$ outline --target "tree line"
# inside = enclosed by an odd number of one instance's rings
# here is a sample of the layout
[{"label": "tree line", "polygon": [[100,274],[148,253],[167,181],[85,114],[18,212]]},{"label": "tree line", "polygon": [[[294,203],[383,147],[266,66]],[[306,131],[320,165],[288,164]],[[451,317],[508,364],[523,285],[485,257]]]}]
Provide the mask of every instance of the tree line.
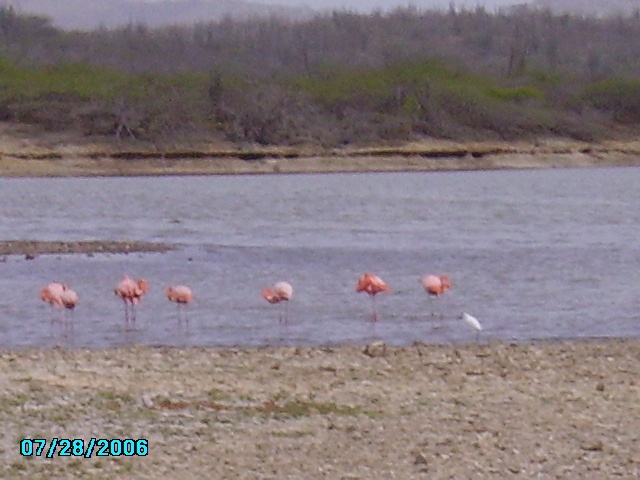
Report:
[{"label": "tree line", "polygon": [[611,122],[633,129],[640,117],[640,15],[599,18],[554,14],[547,10],[519,7],[491,14],[483,8],[428,11],[407,7],[384,13],[358,14],[344,10],[299,21],[271,18],[220,21],[154,29],[141,24],[89,32],[67,32],[56,29],[43,17],[19,15],[10,8],[0,8],[0,50],[8,66],[0,77],[0,85],[15,82],[12,73],[49,70],[50,76],[70,74],[59,66],[82,65],[85,69],[76,70],[76,78],[101,72],[117,72],[125,79],[109,88],[96,79],[94,92],[47,88],[46,83],[26,94],[17,87],[0,89],[0,114],[4,119],[38,122],[49,128],[77,128],[89,134],[114,134],[122,138],[157,141],[185,136],[219,136],[231,141],[270,144],[318,143],[326,145],[397,141],[422,136],[453,138],[520,138],[524,136],[559,135],[588,140],[612,134]]}]

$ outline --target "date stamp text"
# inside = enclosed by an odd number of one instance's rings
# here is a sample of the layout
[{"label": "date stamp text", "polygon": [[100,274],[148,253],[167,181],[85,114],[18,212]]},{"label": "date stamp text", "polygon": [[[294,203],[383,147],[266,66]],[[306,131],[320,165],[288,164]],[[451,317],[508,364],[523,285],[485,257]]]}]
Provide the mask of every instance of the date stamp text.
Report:
[{"label": "date stamp text", "polygon": [[47,458],[71,456],[89,458],[93,457],[120,456],[148,456],[148,439],[115,439],[91,438],[86,441],[83,439],[70,439],[54,437],[50,440],[25,438],[20,441],[19,447],[21,456],[43,456]]}]

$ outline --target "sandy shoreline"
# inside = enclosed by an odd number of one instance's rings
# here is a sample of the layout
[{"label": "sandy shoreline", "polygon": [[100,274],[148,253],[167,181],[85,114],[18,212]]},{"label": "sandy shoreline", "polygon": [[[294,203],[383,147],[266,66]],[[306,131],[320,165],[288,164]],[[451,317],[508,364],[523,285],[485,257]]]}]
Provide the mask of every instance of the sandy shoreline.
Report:
[{"label": "sandy shoreline", "polygon": [[[0,352],[2,398],[0,414],[4,432],[0,444],[2,478],[269,478],[403,479],[418,478],[637,478],[640,474],[640,457],[637,446],[640,439],[640,340],[604,340],[553,342],[514,345],[498,342],[480,345],[387,347],[385,356],[365,356],[362,347],[225,349],[128,347],[108,350],[79,350],[49,349]],[[21,458],[18,441],[22,438],[148,438],[148,457],[91,458]]]},{"label": "sandy shoreline", "polygon": [[388,172],[478,170],[621,166],[640,166],[640,141],[612,141],[591,143],[562,140],[549,140],[535,143],[517,142],[459,142],[432,140],[395,146],[330,149],[306,147],[266,147],[242,148],[226,145],[203,145],[164,147],[111,144],[77,144],[29,137],[18,141],[0,137],[0,177],[122,176],[183,175],[204,175],[298,173]]},{"label": "sandy shoreline", "polygon": [[281,158],[276,157],[249,161],[233,158],[165,159],[92,159],[83,158],[50,160],[0,159],[0,177],[14,178],[27,177],[164,176],[179,175],[246,175],[269,174],[303,174],[454,171],[520,169],[625,166],[640,166],[640,155],[615,152],[606,152],[596,155],[577,152],[573,153],[494,154],[478,158],[472,156],[430,157],[400,155],[348,156]]}]

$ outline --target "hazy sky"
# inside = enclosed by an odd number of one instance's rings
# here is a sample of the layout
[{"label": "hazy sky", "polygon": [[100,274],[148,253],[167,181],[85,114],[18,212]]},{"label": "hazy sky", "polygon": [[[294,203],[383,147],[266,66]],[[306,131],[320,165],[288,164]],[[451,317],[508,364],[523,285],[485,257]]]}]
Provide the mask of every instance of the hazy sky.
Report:
[{"label": "hazy sky", "polygon": [[[451,2],[456,6],[461,6],[473,7],[477,5],[483,5],[490,9],[520,3],[526,3],[528,0],[245,0],[260,3],[264,3],[288,5],[305,5],[315,9],[334,8],[347,8],[355,10],[371,10],[376,8],[389,9],[401,6],[413,5],[419,8],[428,8],[430,7],[447,8]],[[141,1],[164,1],[162,0],[138,0]]]},{"label": "hazy sky", "polygon": [[455,0],[452,2],[449,0],[317,0],[313,1],[307,0],[254,0],[263,3],[274,3],[296,5],[306,5],[315,9],[328,8],[339,8],[344,7],[356,10],[370,10],[376,8],[387,9],[402,6],[413,5],[420,8],[426,8],[433,7],[446,8],[451,3],[458,6],[470,6],[483,5],[490,9],[496,7],[511,5],[518,3],[525,3],[525,0]]}]

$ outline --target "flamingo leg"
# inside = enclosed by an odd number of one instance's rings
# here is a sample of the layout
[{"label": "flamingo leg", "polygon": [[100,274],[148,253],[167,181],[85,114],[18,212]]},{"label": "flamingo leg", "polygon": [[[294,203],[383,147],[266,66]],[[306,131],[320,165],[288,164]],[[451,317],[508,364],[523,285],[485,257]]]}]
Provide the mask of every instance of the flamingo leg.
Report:
[{"label": "flamingo leg", "polygon": [[50,303],[51,317],[50,316],[51,323],[56,323],[59,321],[57,309],[53,303]]},{"label": "flamingo leg", "polygon": [[71,330],[73,329],[74,322],[73,321],[73,315],[74,309],[66,309],[65,307],[65,310],[70,310],[67,312],[68,311],[63,312],[64,314],[65,319],[64,323],[65,327]]},{"label": "flamingo leg", "polygon": [[[283,312],[284,306],[280,305],[279,310],[279,323],[285,323]],[[283,302],[278,302],[281,303]]]},{"label": "flamingo leg", "polygon": [[439,307],[440,303],[441,305],[441,300],[439,300],[439,296],[437,295],[429,295],[429,301],[431,306],[430,308],[431,312],[431,316],[434,317],[442,318],[443,316]]},{"label": "flamingo leg", "polygon": [[129,320],[129,316],[128,305],[126,299],[123,299],[124,310],[125,318],[125,323],[127,323],[128,325]]},{"label": "flamingo leg", "polygon": [[375,295],[371,295],[372,303],[372,309],[373,313],[372,317],[372,321],[374,324],[377,320],[377,311],[375,299]]},{"label": "flamingo leg", "polygon": [[188,321],[187,312],[186,308],[187,308],[186,304],[182,303],[177,303],[178,313],[179,322],[183,322],[182,321],[186,322]]}]

